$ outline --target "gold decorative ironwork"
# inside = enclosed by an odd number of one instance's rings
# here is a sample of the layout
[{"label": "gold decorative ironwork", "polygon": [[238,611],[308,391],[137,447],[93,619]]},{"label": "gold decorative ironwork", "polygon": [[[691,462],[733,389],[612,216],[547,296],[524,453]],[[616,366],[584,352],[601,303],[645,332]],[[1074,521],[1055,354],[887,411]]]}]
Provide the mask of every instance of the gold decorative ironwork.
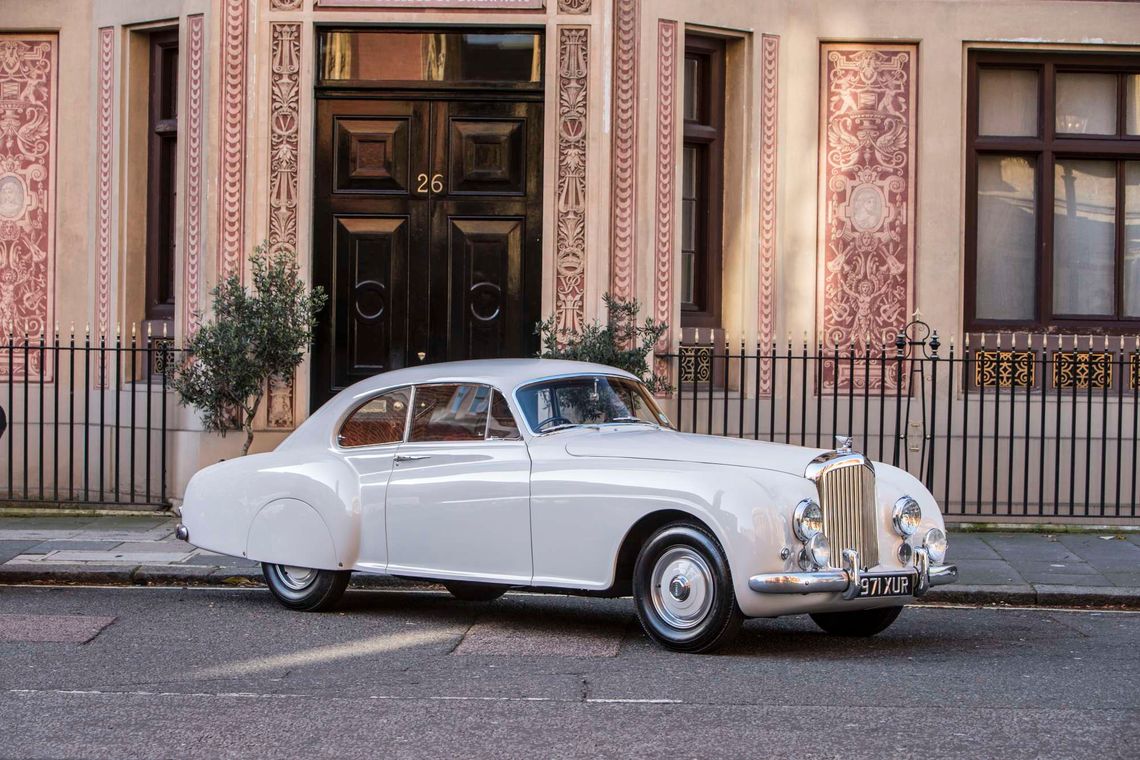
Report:
[{"label": "gold decorative ironwork", "polygon": [[713,350],[712,346],[681,346],[680,351],[680,374],[682,383],[709,383],[712,377]]},{"label": "gold decorative ironwork", "polygon": [[1104,389],[1112,386],[1112,374],[1113,354],[1105,351],[1071,351],[1067,352],[1056,352],[1053,356],[1053,376],[1052,381],[1055,388],[1086,388]]},{"label": "gold decorative ironwork", "polygon": [[152,337],[148,340],[151,351],[151,375],[166,375],[170,378],[175,370],[175,362],[173,349],[175,344],[174,337]]},{"label": "gold decorative ironwork", "polygon": [[1134,352],[1130,355],[1129,372],[1129,389],[1140,389],[1140,352]]},{"label": "gold decorative ironwork", "polygon": [[1035,383],[1035,353],[1030,351],[977,350],[975,354],[975,385],[979,387],[1013,387],[1032,388]]}]

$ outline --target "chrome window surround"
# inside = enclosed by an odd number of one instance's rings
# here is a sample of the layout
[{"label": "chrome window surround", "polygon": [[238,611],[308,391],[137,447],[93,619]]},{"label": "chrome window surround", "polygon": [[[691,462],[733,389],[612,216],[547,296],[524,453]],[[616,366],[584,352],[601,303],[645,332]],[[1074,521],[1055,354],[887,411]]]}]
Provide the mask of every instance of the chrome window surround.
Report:
[{"label": "chrome window surround", "polygon": [[805,471],[805,476],[816,485],[819,504],[824,514],[824,533],[832,543],[832,566],[847,548],[856,551],[865,569],[879,565],[878,538],[876,520],[875,472],[873,464],[862,454],[842,450],[826,452],[813,459]]}]

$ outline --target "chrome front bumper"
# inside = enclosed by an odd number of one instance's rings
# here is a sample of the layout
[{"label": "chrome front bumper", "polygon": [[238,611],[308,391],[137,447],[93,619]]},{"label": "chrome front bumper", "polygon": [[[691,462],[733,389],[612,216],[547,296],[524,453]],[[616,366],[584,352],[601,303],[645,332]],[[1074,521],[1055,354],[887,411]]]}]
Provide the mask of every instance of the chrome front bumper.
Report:
[{"label": "chrome front bumper", "polygon": [[[842,552],[842,568],[805,572],[767,573],[750,576],[749,589],[760,593],[801,594],[827,592],[841,592],[845,600],[859,597],[861,589],[858,552],[849,549]],[[915,577],[913,588],[915,597],[923,596],[931,586],[943,585],[956,582],[958,578],[957,566],[951,564],[930,566],[926,550],[921,548],[915,551],[914,564],[912,569],[874,573],[878,576],[907,575]]]}]

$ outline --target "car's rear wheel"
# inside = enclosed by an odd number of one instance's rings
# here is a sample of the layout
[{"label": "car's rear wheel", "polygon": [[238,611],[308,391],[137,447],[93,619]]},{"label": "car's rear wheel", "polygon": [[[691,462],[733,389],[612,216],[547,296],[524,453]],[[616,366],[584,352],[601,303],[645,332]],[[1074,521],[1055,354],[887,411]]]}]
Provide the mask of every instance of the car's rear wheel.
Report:
[{"label": "car's rear wheel", "polygon": [[739,631],[743,616],[736,602],[727,560],[716,539],[704,529],[692,523],[674,523],[661,528],[648,539],[639,553],[634,569],[633,592],[638,618],[648,636],[663,647],[677,651],[696,653],[709,652],[728,643]]},{"label": "car's rear wheel", "polygon": [[351,575],[350,571],[332,571],[269,563],[262,563],[263,572],[269,589],[281,604],[291,609],[303,611],[324,611],[334,608],[341,599]]},{"label": "car's rear wheel", "polygon": [[830,634],[848,637],[869,637],[881,632],[890,626],[903,610],[902,605],[872,609],[846,612],[816,613],[809,614],[811,618],[821,629]]},{"label": "car's rear wheel", "polygon": [[501,597],[509,588],[505,586],[470,582],[451,581],[444,584],[449,593],[456,598],[463,601],[480,602],[489,602]]}]

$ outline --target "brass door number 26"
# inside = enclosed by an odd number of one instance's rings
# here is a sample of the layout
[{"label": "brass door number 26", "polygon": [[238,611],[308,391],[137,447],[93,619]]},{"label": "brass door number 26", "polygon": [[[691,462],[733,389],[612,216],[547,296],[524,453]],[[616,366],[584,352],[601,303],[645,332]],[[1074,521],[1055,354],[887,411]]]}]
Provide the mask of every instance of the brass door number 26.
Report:
[{"label": "brass door number 26", "polygon": [[443,179],[443,175],[439,174],[432,175],[429,185],[429,176],[425,173],[420,173],[417,177],[417,193],[428,193],[430,188],[430,192],[434,194],[440,193],[444,190]]}]

